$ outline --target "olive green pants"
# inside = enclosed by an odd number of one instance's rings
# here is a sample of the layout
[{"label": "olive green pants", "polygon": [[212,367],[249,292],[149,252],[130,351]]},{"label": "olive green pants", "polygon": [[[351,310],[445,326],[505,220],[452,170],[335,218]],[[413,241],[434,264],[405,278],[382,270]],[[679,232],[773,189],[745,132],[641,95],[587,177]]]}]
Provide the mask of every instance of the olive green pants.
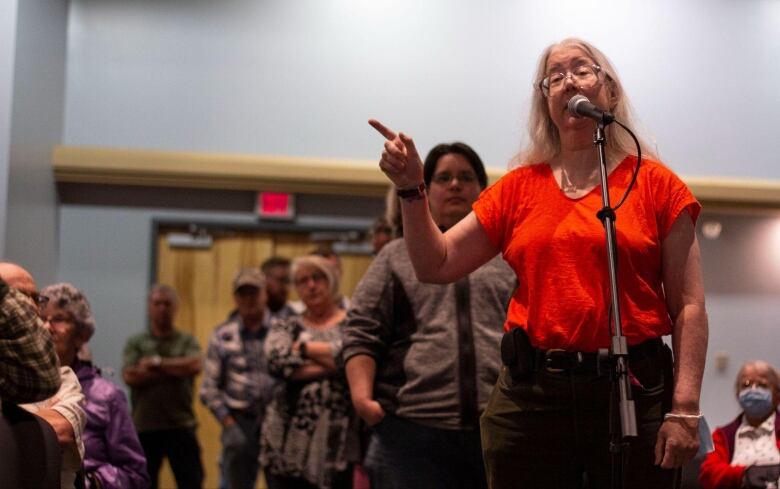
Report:
[{"label": "olive green pants", "polygon": [[[574,488],[607,489],[611,487],[612,470],[609,446],[610,386],[609,377],[600,377],[593,373],[557,373],[540,370],[523,379],[513,379],[504,366],[481,420],[481,434],[488,484],[491,489],[555,488],[570,489]],[[633,388],[639,436],[630,443],[625,462],[625,488],[672,488],[675,472],[654,466],[654,449],[657,433],[671,400],[671,359],[667,347],[662,347],[657,354],[630,360],[630,369],[641,385]]]}]

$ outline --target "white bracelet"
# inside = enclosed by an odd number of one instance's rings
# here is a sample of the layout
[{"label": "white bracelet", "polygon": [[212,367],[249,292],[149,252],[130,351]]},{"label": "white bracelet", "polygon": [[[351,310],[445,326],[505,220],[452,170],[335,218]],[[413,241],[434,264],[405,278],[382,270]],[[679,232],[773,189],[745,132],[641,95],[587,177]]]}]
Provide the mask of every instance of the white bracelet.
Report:
[{"label": "white bracelet", "polygon": [[664,420],[673,419],[697,419],[695,420],[702,419],[703,415],[701,412],[697,414],[692,414],[670,413],[666,413],[664,416]]}]

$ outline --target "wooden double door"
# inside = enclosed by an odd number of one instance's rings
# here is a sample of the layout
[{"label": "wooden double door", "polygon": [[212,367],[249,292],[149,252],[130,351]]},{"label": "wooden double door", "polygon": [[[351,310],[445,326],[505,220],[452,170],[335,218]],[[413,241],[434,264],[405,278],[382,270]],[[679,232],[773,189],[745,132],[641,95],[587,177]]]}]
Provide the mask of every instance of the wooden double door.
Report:
[{"label": "wooden double door", "polygon": [[[170,285],[176,289],[179,296],[179,304],[176,322],[177,327],[194,335],[198,340],[205,355],[208,339],[215,326],[225,320],[234,307],[231,286],[232,277],[240,267],[257,266],[270,256],[282,256],[290,259],[306,254],[323,242],[313,242],[310,233],[301,232],[224,231],[211,234],[213,242],[209,247],[195,248],[172,246],[169,238],[182,230],[160,227],[156,239],[156,281]],[[196,398],[195,411],[199,423],[197,432],[202,451],[202,459],[206,474],[204,488],[215,488],[219,486],[218,460],[221,448],[219,438],[221,429],[209,411]],[[350,296],[371,261],[371,256],[355,253],[341,254],[342,270],[341,293]],[[175,483],[167,464],[161,473],[160,488],[175,488]],[[266,487],[260,476],[256,488]],[[298,299],[292,287],[291,300]],[[201,382],[199,377],[196,384],[196,390]]]}]

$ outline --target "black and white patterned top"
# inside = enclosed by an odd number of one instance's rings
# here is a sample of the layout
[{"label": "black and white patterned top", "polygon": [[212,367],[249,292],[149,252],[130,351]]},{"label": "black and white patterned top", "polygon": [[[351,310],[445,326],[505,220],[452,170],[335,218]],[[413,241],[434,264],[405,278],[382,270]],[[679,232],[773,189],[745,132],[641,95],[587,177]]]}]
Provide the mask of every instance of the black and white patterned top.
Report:
[{"label": "black and white patterned top", "polygon": [[307,328],[298,315],[285,320],[274,324],[265,341],[265,351],[269,372],[285,381],[278,386],[267,409],[261,432],[261,465],[273,474],[292,477],[300,477],[322,489],[331,488],[335,473],[346,469],[352,457],[357,439],[351,402],[344,372],[340,370],[329,377],[306,381],[289,380],[295,370],[304,363],[299,353],[292,351],[292,344],[298,340],[330,342],[334,357],[340,358],[344,321],[327,329]]}]

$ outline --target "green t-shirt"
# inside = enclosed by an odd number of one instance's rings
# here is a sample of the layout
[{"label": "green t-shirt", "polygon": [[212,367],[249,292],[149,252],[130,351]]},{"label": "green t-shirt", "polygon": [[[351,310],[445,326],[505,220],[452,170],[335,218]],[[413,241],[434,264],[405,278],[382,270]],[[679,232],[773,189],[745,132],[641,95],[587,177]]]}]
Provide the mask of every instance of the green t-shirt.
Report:
[{"label": "green t-shirt", "polygon": [[[131,388],[132,415],[136,428],[139,432],[171,429],[196,426],[196,421],[193,410],[193,378],[169,376],[159,382]],[[148,331],[132,337],[128,341],[124,350],[123,368],[136,365],[141,358],[157,355],[163,358],[188,357],[200,355],[200,347],[197,341],[192,335],[175,330],[170,336],[163,338],[155,337]]]}]

